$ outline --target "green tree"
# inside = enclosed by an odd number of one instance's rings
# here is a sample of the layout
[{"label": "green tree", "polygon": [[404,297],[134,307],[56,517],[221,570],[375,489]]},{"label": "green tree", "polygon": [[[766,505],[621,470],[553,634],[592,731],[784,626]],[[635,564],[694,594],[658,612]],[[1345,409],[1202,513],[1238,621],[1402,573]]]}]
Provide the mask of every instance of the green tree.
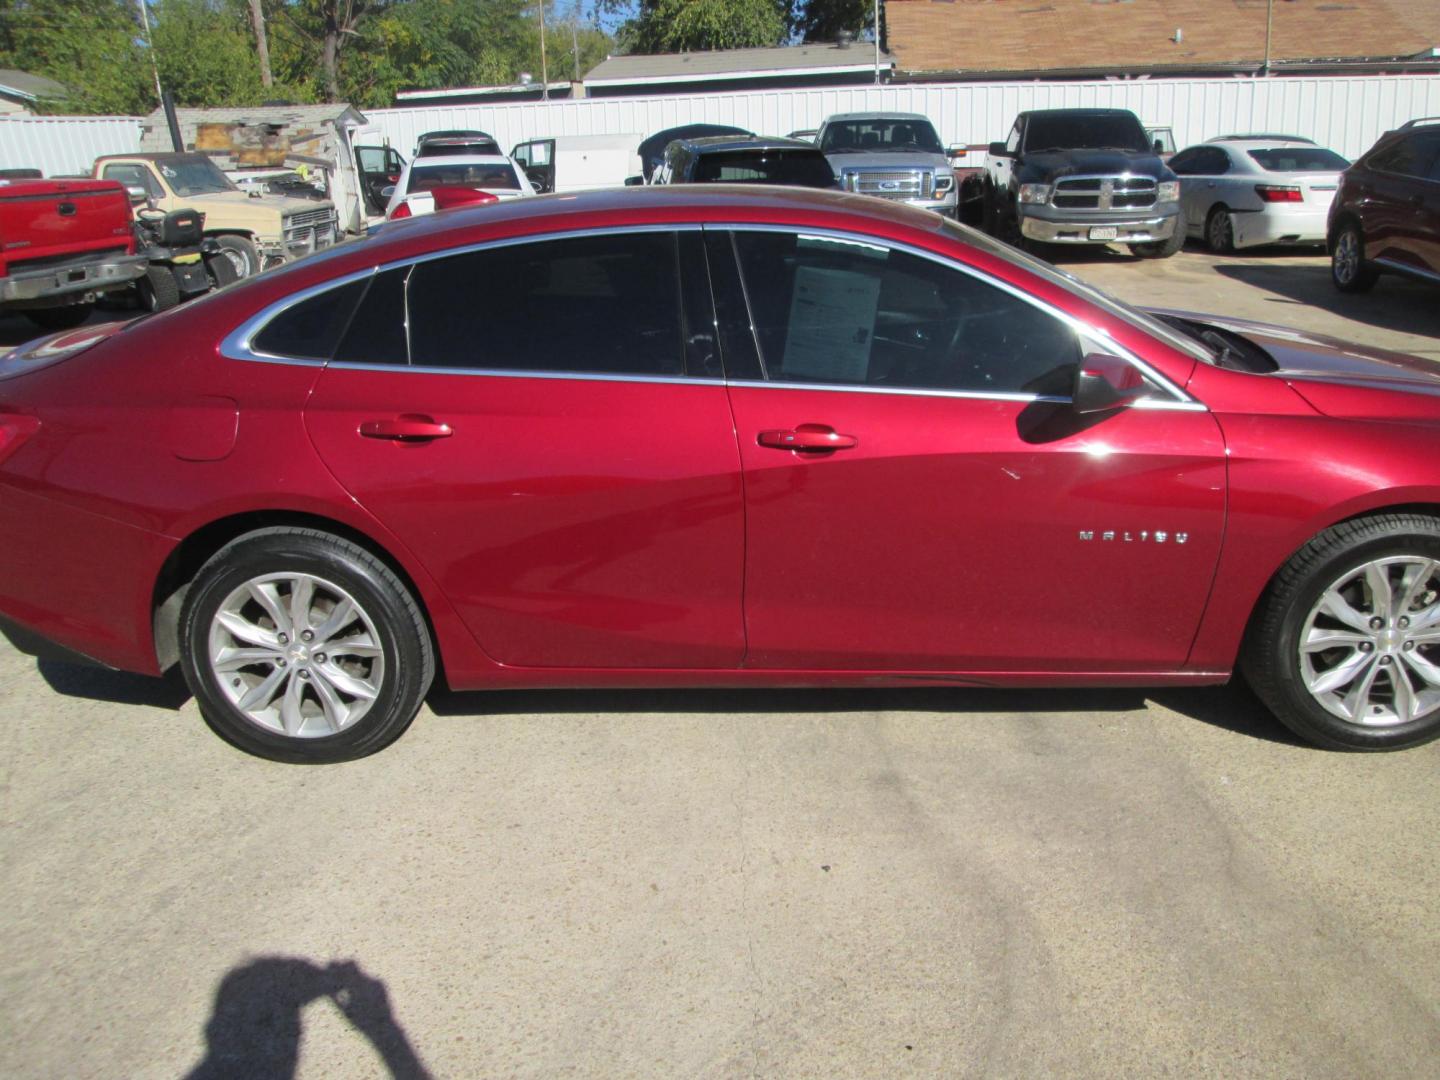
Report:
[{"label": "green tree", "polygon": [[802,41],[833,42],[842,30],[858,35],[873,26],[874,0],[806,0],[792,15],[791,23],[794,33]]},{"label": "green tree", "polygon": [[240,0],[160,0],[154,10],[151,38],[162,84],[172,92],[178,104],[190,106],[255,105],[266,99],[303,97],[305,92],[283,87],[264,87],[256,47],[248,19],[248,6]]},{"label": "green tree", "polygon": [[0,66],[16,68],[56,80],[69,90],[63,102],[43,104],[66,112],[133,115],[147,113],[155,104],[153,82],[133,3],[126,0],[0,0]]},{"label": "green tree", "polygon": [[698,51],[779,45],[786,39],[789,8],[785,0],[639,0],[636,15],[622,26],[618,38],[627,51],[635,53]]}]

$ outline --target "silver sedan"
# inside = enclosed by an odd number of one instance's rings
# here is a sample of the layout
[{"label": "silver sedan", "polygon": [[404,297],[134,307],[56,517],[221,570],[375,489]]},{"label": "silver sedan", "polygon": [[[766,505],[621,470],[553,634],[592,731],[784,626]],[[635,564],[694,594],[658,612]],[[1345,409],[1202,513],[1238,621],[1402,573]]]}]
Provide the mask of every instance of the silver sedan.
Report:
[{"label": "silver sedan", "polygon": [[1187,148],[1170,159],[1169,166],[1180,177],[1182,202],[1188,236],[1204,239],[1211,251],[1221,253],[1243,248],[1275,244],[1321,244],[1325,243],[1327,214],[1338,187],[1339,175],[1350,163],[1339,154],[1299,138],[1267,137],[1263,138],[1223,138]]}]

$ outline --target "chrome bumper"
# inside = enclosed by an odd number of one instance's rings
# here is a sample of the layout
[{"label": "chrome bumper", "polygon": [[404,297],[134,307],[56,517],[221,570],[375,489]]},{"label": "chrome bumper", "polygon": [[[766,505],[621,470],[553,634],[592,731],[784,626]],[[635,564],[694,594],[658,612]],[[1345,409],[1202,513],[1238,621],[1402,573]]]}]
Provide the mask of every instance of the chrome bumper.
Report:
[{"label": "chrome bumper", "polygon": [[[1163,241],[1172,237],[1180,219],[1179,212],[1118,220],[1052,220],[1030,216],[1022,212],[1020,225],[1023,236],[1036,241],[1058,244],[1099,244],[1115,242],[1130,243]],[[1115,229],[1114,237],[1091,239],[1091,229]]]},{"label": "chrome bumper", "polygon": [[107,291],[123,287],[146,273],[148,261],[144,255],[111,256],[99,261],[12,272],[0,278],[0,303],[29,303],[54,298],[74,299],[74,294]]}]

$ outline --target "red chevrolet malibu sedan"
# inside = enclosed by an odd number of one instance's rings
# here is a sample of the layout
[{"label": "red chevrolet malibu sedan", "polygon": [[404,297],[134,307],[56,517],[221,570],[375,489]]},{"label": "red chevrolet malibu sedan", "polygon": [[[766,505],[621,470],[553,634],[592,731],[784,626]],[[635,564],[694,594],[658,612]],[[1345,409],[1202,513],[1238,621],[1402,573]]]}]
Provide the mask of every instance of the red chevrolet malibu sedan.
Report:
[{"label": "red chevrolet malibu sedan", "polygon": [[158,316],[41,339],[0,362],[0,613],[24,631],[115,668],[158,675],[178,662],[211,727],[246,751],[285,761],[331,762],[375,752],[405,730],[439,671],[452,688],[873,684],[1124,686],[1224,683],[1239,665],[1282,722],[1320,746],[1364,750],[1407,748],[1440,735],[1440,373],[1425,361],[1228,318],[1135,311],[1046,265],[935,215],[843,193],[701,185],[554,196],[415,219]]}]

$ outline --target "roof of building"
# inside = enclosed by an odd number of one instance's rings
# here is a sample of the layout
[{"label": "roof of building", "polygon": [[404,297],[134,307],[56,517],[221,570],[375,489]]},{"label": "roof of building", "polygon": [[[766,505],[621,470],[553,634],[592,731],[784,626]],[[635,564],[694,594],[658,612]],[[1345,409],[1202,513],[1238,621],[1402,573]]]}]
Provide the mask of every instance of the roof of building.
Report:
[{"label": "roof of building", "polygon": [[21,70],[0,68],[0,94],[32,101],[63,98],[70,92],[64,85],[46,77],[32,74]]},{"label": "roof of building", "polygon": [[[839,74],[874,70],[875,54],[873,44],[855,43],[847,47],[826,43],[793,46],[723,50],[669,54],[611,56],[585,74],[583,81],[587,87],[597,86],[710,81],[802,75]],[[879,56],[882,69],[891,68],[891,56],[883,50]]]},{"label": "roof of building", "polygon": [[[1055,72],[1108,74],[1214,67],[1252,69],[1265,62],[1269,0],[1010,0],[886,0],[887,40],[901,72],[915,74]],[[1270,52],[1272,67],[1309,63],[1440,57],[1440,4],[1434,0],[1274,0]]]},{"label": "roof of building", "polygon": [[[308,105],[268,105],[244,107],[184,107],[176,109],[177,118],[182,125],[198,123],[217,123],[249,125],[277,124],[311,126],[333,121],[352,113],[363,119],[362,115],[348,103]],[[146,124],[166,126],[164,110],[157,108],[146,117]]]}]

